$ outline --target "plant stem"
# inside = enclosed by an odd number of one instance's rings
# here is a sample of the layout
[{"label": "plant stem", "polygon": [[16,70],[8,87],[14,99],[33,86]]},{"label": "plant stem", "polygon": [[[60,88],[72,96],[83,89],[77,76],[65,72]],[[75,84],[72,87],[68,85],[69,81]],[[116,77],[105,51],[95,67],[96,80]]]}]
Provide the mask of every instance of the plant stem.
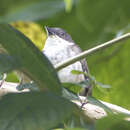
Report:
[{"label": "plant stem", "polygon": [[106,48],[116,43],[118,43],[127,39],[130,38],[130,33],[126,33],[128,34],[125,34],[119,37],[104,43],[99,45],[95,47],[85,51],[79,54],[64,61],[60,63],[55,66],[55,68],[58,72],[60,69],[66,68],[65,67],[74,63],[77,61],[78,61],[84,58],[89,55],[94,53],[95,52]]}]

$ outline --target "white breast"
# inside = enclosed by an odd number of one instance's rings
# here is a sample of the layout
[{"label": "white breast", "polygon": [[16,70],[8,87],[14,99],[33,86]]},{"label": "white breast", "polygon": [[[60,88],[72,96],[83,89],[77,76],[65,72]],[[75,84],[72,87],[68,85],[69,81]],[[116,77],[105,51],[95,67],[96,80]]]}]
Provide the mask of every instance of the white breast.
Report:
[{"label": "white breast", "polygon": [[[62,62],[67,59],[71,57],[76,55],[76,53],[72,50],[71,46],[75,44],[74,43],[70,43],[56,36],[52,36],[52,37],[47,38],[43,51],[43,52],[49,59],[53,65],[57,65],[55,64]],[[78,70],[82,71],[82,66],[80,62],[77,62],[63,69],[58,72],[58,75],[62,83],[63,82],[70,82],[74,83],[79,82],[84,80],[84,76],[82,75],[75,75],[71,74],[71,71],[74,70]]]}]

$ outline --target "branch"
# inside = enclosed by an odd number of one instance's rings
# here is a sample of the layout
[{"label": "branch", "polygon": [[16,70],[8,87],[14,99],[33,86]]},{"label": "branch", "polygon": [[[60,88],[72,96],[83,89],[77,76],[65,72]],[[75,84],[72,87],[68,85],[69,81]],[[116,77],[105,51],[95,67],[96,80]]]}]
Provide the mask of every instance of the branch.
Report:
[{"label": "branch", "polygon": [[[102,118],[103,117],[107,116],[107,114],[103,108],[95,105],[88,102],[88,103],[83,106],[82,110],[83,110],[85,115],[89,117],[89,118],[93,120]],[[116,113],[120,113],[128,115],[130,115],[130,111],[126,109],[121,107],[114,104],[111,104],[107,102],[101,101],[99,102],[101,102],[109,108],[116,114]],[[72,102],[73,102],[81,108],[82,104],[81,102],[82,100],[84,103],[84,99],[86,102],[86,97],[82,96],[80,96],[81,101],[80,101],[76,100],[72,100]],[[129,118],[127,119],[125,120],[129,120],[130,122],[130,118]]]},{"label": "branch", "polygon": [[130,38],[130,33],[128,33],[119,37],[109,41],[95,47],[85,51],[79,54],[64,61],[60,63],[55,66],[55,69],[58,71],[63,68],[71,64],[75,63],[75,62],[80,60],[91,54],[92,54],[97,51],[104,49],[116,43],[118,43],[125,40]]},{"label": "branch", "polygon": [[[104,110],[104,109],[98,106],[94,105],[90,103],[86,103],[88,104],[84,105],[82,109],[85,115],[89,117],[91,119],[96,120],[94,119],[99,119],[107,115],[107,114]],[[29,92],[29,90],[27,89],[22,90],[24,91],[18,91],[16,88],[18,84],[19,83],[4,82],[0,88],[0,97],[6,95],[4,94],[13,93],[18,93],[25,92]],[[130,115],[130,111],[119,106],[105,102],[101,101],[103,104],[110,108],[113,112],[126,114],[129,115]],[[76,100],[72,100],[72,102],[79,106],[81,109],[81,105],[82,105],[80,101]],[[82,96],[80,96],[80,98],[82,101],[86,100],[86,97]]]}]

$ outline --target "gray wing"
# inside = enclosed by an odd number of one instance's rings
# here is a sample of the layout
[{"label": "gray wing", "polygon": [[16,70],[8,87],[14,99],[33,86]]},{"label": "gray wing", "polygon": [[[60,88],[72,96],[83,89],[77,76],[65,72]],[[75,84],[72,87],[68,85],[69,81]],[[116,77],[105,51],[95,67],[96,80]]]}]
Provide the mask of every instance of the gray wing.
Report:
[{"label": "gray wing", "polygon": [[[90,97],[92,94],[92,90],[90,89],[92,89],[91,85],[87,86],[85,88],[81,93],[81,95],[85,96],[89,95]],[[83,72],[89,73],[89,71],[86,59],[84,59],[80,61],[82,66]],[[83,51],[76,45],[72,45],[72,48],[71,49],[77,54],[81,53]],[[85,80],[89,80],[89,77],[85,75],[84,74]]]},{"label": "gray wing", "polygon": [[[83,72],[89,73],[88,67],[86,59],[84,59],[80,61],[82,65]],[[81,53],[82,51],[79,46],[78,48],[78,45],[72,45],[72,48],[71,49],[77,54]]]}]

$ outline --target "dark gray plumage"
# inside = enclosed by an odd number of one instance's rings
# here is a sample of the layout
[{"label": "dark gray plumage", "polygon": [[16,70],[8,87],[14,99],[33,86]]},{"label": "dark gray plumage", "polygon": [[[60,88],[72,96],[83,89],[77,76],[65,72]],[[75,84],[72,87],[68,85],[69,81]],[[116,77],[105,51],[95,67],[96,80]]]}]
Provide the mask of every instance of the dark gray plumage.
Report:
[{"label": "dark gray plumage", "polygon": [[69,34],[66,33],[63,29],[59,28],[51,28],[47,26],[46,27],[47,32],[48,30],[48,35],[56,35],[65,40],[70,42],[74,42]]}]

